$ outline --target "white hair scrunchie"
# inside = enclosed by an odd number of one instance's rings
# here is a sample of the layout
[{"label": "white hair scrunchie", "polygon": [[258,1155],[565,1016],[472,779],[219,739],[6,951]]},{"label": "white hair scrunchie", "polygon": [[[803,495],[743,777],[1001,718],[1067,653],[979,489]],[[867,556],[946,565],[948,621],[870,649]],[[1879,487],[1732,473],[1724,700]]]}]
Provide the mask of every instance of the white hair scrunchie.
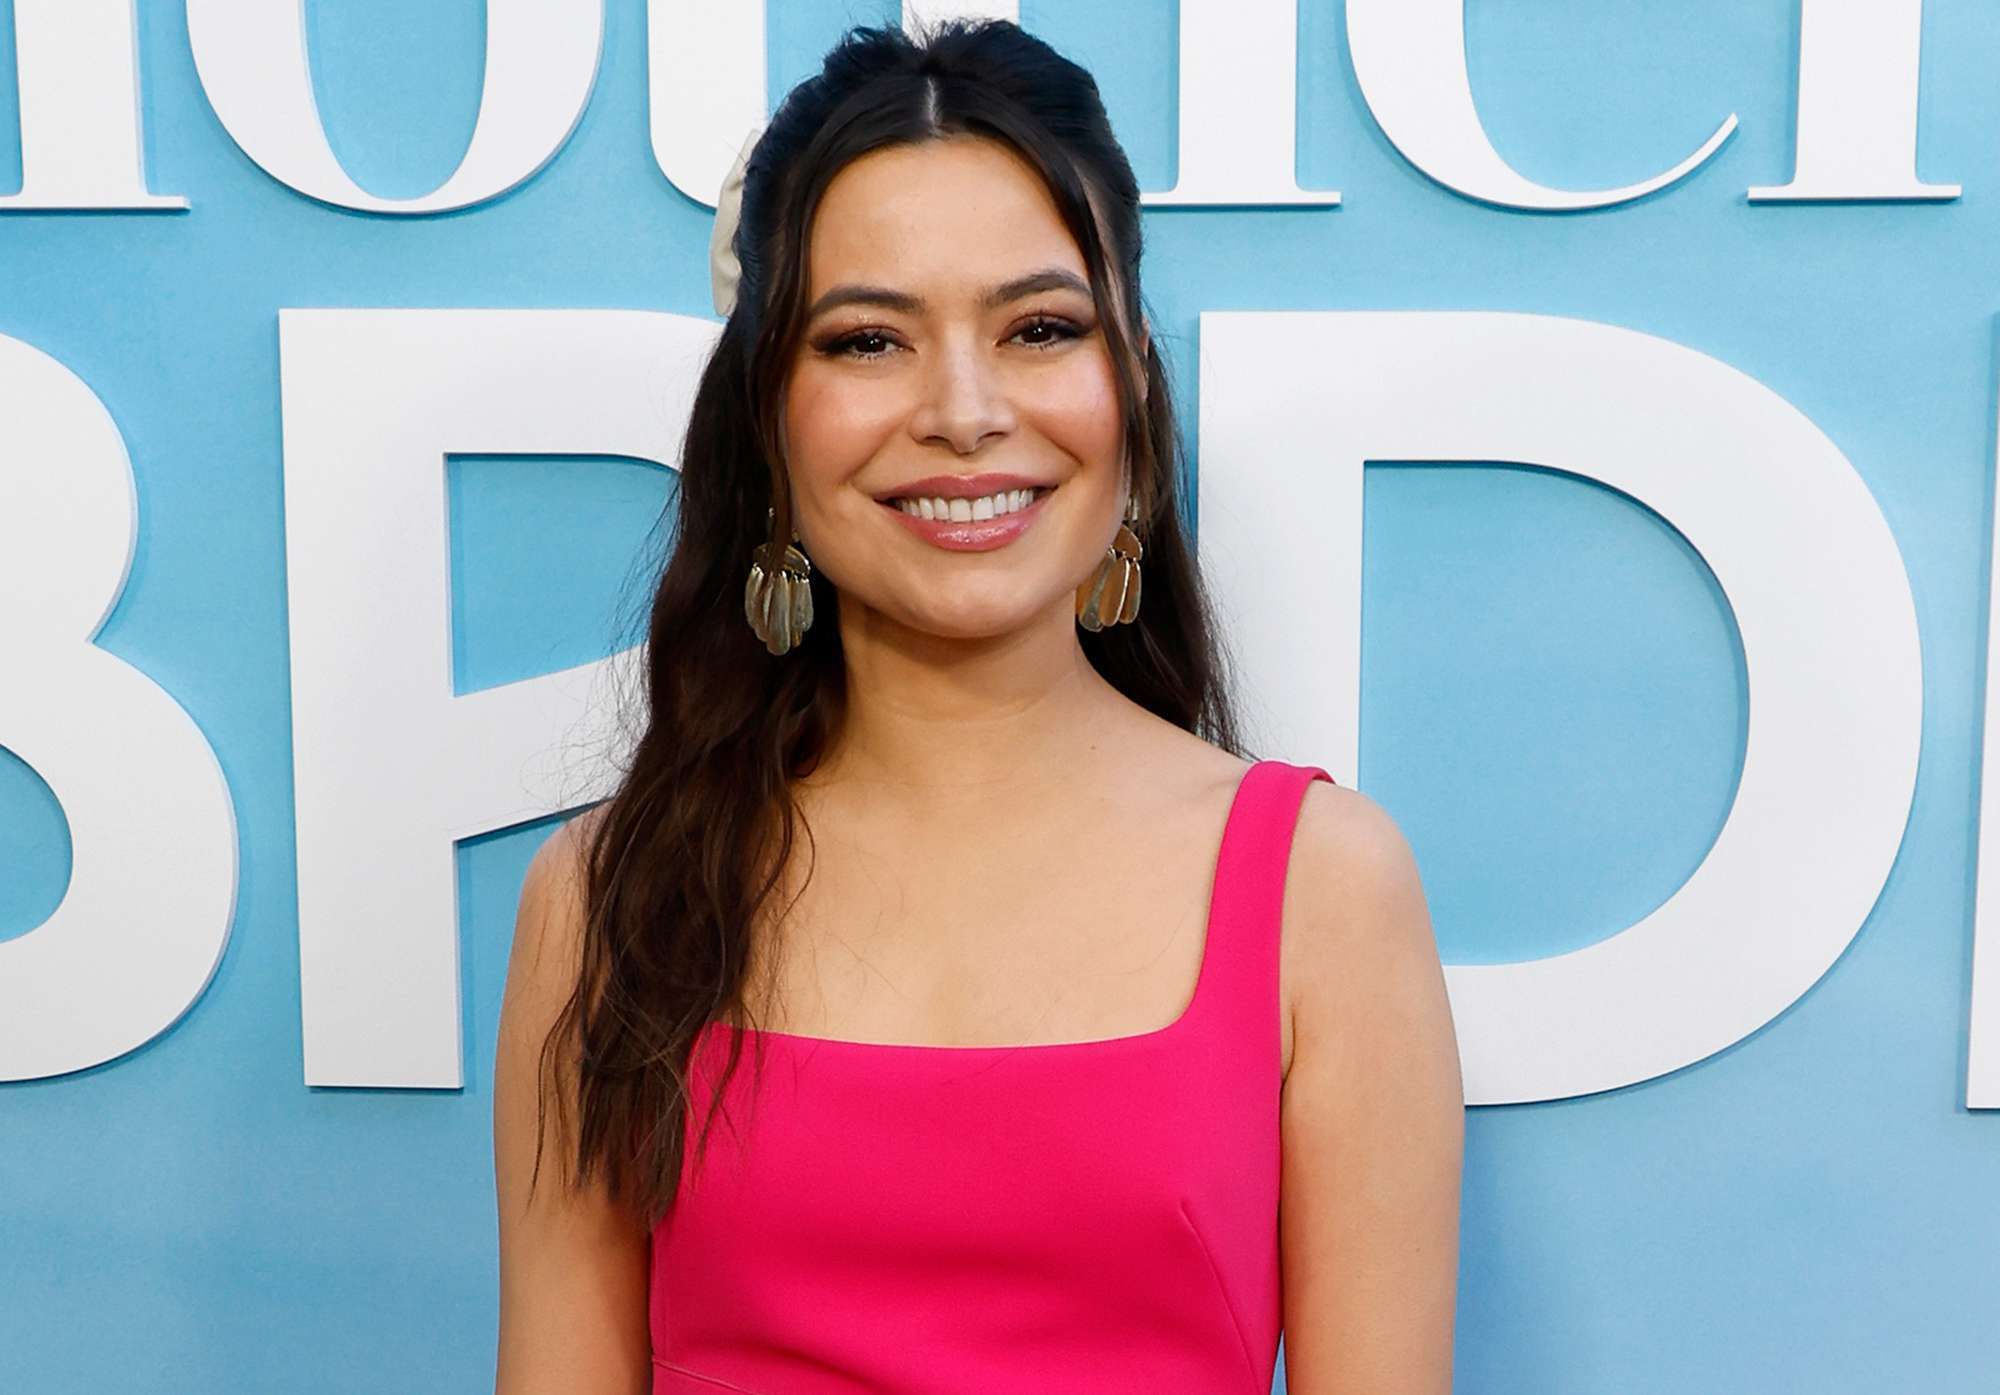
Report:
[{"label": "white hair scrunchie", "polygon": [[741,266],[734,247],[734,237],[740,218],[742,190],[746,166],[753,149],[765,128],[765,123],[758,123],[751,128],[720,188],[710,242],[710,271],[713,302],[717,314],[727,319],[734,309],[741,277]]}]

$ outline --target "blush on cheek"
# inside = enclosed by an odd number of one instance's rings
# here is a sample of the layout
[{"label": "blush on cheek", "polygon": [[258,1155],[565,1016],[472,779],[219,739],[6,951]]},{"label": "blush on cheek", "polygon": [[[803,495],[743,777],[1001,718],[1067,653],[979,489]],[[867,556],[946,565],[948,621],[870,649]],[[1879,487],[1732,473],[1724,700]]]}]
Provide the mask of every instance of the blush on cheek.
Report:
[{"label": "blush on cheek", "polygon": [[814,375],[807,371],[795,375],[786,393],[783,421],[787,457],[795,469],[802,467],[815,469],[838,458],[843,450],[843,442],[851,433],[851,412],[838,390],[815,380]]},{"label": "blush on cheek", "polygon": [[824,514],[844,506],[835,501],[843,487],[864,473],[884,451],[892,448],[910,408],[883,383],[866,381],[805,365],[796,370],[786,390],[783,440],[790,475],[795,489],[814,497],[807,511]]},{"label": "blush on cheek", "polygon": [[1107,366],[1098,371],[1077,374],[1076,379],[1044,399],[1042,409],[1037,414],[1050,438],[1086,466],[1115,461],[1123,428],[1119,400]]}]

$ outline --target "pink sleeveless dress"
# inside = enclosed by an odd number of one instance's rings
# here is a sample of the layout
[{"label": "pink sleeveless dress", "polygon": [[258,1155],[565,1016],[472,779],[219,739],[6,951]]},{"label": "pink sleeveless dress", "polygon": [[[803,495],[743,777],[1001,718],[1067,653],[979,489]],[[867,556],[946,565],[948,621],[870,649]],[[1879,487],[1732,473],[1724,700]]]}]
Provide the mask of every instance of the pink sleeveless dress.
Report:
[{"label": "pink sleeveless dress", "polygon": [[1233,799],[1215,865],[1202,963],[1192,1002],[1170,1026],[1140,1035],[1045,1045],[948,1046],[863,1043],[764,1031],[764,1075],[754,1095],[750,1033],[698,1170],[691,1150],[734,1026],[712,1022],[697,1041],[683,1178],[674,1210],[653,1234],[649,1298],[654,1395],[1017,1395],[1080,1392],[1096,1395],[1270,1395],[1282,1322],[1278,1235],[1282,1053],[1278,970],[1282,895],[1296,815],[1310,780],[1332,778],[1322,769],[1265,759],[1248,767]]}]

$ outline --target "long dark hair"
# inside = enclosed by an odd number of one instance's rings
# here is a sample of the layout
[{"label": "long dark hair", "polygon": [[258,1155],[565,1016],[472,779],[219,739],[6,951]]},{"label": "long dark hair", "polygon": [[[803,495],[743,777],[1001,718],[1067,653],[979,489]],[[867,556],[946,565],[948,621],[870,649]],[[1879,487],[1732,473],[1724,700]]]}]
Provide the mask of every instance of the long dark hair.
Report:
[{"label": "long dark hair", "polygon": [[[790,784],[814,768],[845,714],[845,676],[833,588],[813,573],[815,623],[791,652],[773,658],[745,623],[744,586],[753,546],[790,535],[792,513],[777,413],[805,314],[808,236],[822,192],[848,162],[880,148],[967,133],[1004,142],[1039,171],[1083,257],[1117,375],[1144,561],[1144,599],[1136,621],[1077,636],[1095,671],[1139,706],[1236,754],[1242,753],[1210,614],[1180,511],[1182,448],[1157,335],[1139,352],[1140,191],[1089,73],[1010,21],[948,21],[914,37],[895,27],[851,27],[812,77],[786,95],[748,159],[735,247],[742,269],[736,304],[701,375],[681,455],[670,552],[652,600],[643,659],[647,709],[621,778],[583,842],[585,922],[578,982],[541,1051],[542,1086],[567,1116],[558,1056],[575,1062],[579,1127],[563,1148],[577,1186],[596,1176],[650,1228],[668,1214],[680,1186],[691,1058],[702,1027],[727,1013],[750,1023],[745,983],[752,925],[775,890],[805,821]],[[700,1132],[702,1146],[742,1052],[744,1033],[736,1033]]]}]

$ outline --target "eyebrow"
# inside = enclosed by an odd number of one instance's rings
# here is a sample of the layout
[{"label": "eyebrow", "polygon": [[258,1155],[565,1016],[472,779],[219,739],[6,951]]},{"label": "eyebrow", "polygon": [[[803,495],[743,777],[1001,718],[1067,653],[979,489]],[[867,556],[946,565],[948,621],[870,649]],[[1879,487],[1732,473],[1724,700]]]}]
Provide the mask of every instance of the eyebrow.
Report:
[{"label": "eyebrow", "polygon": [[[923,297],[886,287],[858,284],[843,284],[831,288],[815,301],[806,314],[809,321],[829,310],[851,304],[870,304],[907,314],[923,314],[928,307]],[[1091,293],[1088,283],[1070,271],[1057,267],[1049,267],[1025,274],[992,287],[981,298],[982,307],[991,309],[1045,290],[1070,289],[1089,297]]]}]

